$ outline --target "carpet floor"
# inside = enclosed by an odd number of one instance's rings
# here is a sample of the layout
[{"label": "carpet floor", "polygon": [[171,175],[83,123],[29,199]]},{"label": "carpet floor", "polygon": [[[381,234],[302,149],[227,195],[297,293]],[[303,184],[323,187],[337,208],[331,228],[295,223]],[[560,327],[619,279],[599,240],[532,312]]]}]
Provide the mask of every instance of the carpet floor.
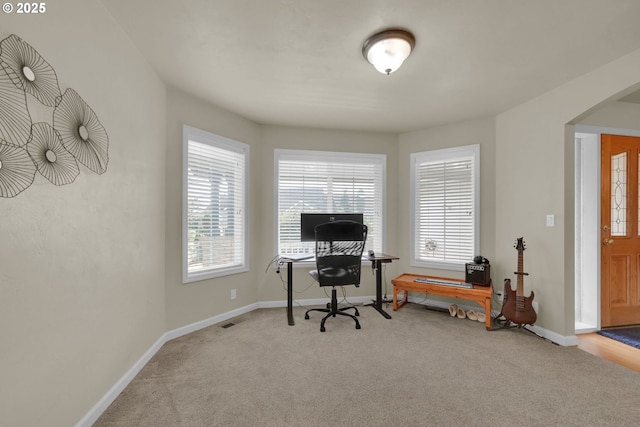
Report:
[{"label": "carpet floor", "polygon": [[356,427],[425,426],[638,426],[640,418],[640,374],[596,357],[577,348],[558,346],[521,329],[486,331],[484,325],[476,321],[452,318],[449,314],[428,310],[417,304],[409,304],[397,312],[389,311],[393,319],[385,319],[371,307],[361,308],[361,330],[356,330],[351,318],[328,319],[325,334],[319,331],[320,313],[311,313],[311,319],[305,321],[303,308],[294,308],[295,326],[288,326],[284,309],[261,309],[246,314],[231,327],[212,326],[166,343],[103,414],[94,426],[226,426],[352,426]]},{"label": "carpet floor", "polygon": [[606,337],[640,349],[640,327],[629,327],[625,328],[621,328],[609,329],[598,331],[599,334]]}]

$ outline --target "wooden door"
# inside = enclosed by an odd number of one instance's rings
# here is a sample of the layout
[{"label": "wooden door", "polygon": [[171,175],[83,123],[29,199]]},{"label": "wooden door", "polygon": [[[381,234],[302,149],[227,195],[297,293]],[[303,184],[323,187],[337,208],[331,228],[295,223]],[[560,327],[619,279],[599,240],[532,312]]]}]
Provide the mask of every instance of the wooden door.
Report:
[{"label": "wooden door", "polygon": [[602,327],[636,324],[640,323],[640,298],[639,271],[640,265],[639,188],[639,175],[640,138],[603,134],[601,138],[601,321]]}]

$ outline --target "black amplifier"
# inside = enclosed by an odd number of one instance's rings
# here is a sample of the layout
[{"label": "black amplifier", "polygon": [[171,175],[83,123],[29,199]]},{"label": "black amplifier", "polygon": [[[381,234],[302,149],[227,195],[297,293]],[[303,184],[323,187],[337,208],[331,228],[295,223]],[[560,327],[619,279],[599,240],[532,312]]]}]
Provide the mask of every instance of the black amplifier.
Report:
[{"label": "black amplifier", "polygon": [[478,285],[482,285],[486,286],[490,285],[490,264],[486,263],[465,263],[465,282],[472,283]]}]

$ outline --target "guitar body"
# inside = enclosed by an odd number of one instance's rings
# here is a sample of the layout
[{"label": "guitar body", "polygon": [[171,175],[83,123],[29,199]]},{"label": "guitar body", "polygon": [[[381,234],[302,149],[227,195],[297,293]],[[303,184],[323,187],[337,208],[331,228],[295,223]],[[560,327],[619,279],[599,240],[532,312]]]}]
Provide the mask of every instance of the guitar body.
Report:
[{"label": "guitar body", "polygon": [[506,319],[518,325],[533,325],[537,319],[537,314],[534,309],[532,304],[534,297],[534,293],[532,290],[529,297],[517,296],[517,291],[511,288],[511,279],[505,279],[504,284],[504,297],[501,315]]},{"label": "guitar body", "polygon": [[511,321],[521,327],[528,324],[533,325],[537,319],[537,314],[533,307],[534,292],[532,291],[528,297],[524,297],[524,276],[529,274],[523,271],[523,253],[525,249],[525,245],[522,237],[517,239],[516,245],[514,245],[518,252],[518,271],[513,274],[517,274],[517,290],[511,289],[511,279],[505,279],[504,286],[503,306],[498,317],[504,317],[507,322],[507,326]]}]

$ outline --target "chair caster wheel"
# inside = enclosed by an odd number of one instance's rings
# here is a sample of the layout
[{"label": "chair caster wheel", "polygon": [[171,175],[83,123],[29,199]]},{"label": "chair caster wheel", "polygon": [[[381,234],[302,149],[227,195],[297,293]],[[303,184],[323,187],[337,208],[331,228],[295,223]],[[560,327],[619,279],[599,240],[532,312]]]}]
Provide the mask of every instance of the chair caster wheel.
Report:
[{"label": "chair caster wheel", "polygon": [[320,329],[321,332],[325,332],[326,330],[324,326],[323,325]]},{"label": "chair caster wheel", "polygon": [[355,310],[355,316],[359,316],[359,311],[357,310]]},{"label": "chair caster wheel", "polygon": [[309,318],[309,316],[306,312],[304,317],[307,321]]},{"label": "chair caster wheel", "polygon": [[356,329],[361,329],[361,325],[359,324],[357,324],[356,327]]}]

